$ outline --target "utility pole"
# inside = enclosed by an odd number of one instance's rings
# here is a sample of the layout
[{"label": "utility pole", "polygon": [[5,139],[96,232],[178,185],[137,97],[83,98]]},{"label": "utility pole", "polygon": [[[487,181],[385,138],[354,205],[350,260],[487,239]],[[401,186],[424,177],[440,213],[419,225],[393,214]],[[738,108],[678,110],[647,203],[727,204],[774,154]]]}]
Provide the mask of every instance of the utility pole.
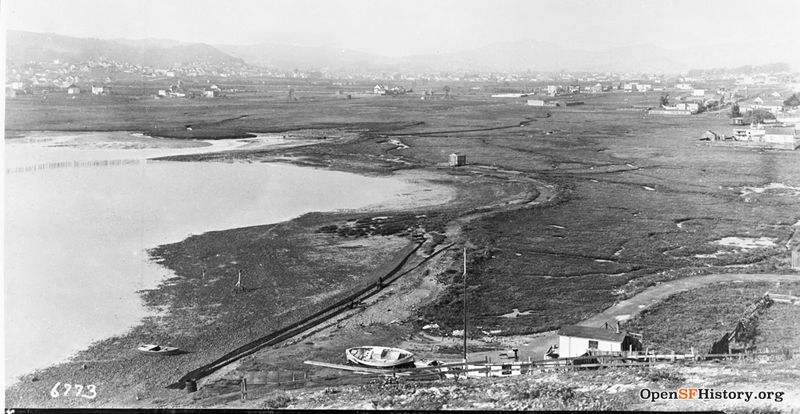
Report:
[{"label": "utility pole", "polygon": [[467,273],[466,252],[466,248],[464,248],[463,255],[464,268],[463,273],[464,293],[463,297],[464,311],[464,330],[463,334],[464,342],[464,348],[463,348],[465,368],[466,370],[467,356],[467,299]]}]

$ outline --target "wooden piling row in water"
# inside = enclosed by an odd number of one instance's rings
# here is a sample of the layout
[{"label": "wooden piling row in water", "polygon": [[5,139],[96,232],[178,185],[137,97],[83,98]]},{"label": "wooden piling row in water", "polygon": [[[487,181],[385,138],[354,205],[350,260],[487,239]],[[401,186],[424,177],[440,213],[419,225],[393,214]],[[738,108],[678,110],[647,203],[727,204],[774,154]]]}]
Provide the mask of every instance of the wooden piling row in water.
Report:
[{"label": "wooden piling row in water", "polygon": [[135,159],[122,159],[118,160],[104,160],[82,161],[67,161],[44,163],[21,167],[11,168],[6,168],[6,174],[24,173],[48,170],[52,169],[67,168],[94,167],[100,167],[126,165],[139,164],[144,162],[147,160]]}]

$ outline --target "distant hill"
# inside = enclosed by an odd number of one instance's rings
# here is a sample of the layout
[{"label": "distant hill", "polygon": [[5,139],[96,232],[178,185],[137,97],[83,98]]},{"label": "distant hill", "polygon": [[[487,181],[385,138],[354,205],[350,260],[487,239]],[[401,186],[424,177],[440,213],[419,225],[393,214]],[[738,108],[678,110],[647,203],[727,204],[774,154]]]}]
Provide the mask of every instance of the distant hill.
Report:
[{"label": "distant hill", "polygon": [[229,55],[209,45],[196,43],[191,44],[172,41],[150,39],[140,40],[108,40],[88,38],[80,38],[51,34],[44,34],[9,30],[7,34],[7,57],[8,62],[50,61],[57,59],[76,62],[103,58],[123,62],[166,68],[179,64],[200,62],[213,65],[228,64],[243,64],[243,60]]},{"label": "distant hill", "polygon": [[761,65],[774,62],[786,62],[796,70],[800,69],[800,54],[789,39],[778,39],[768,50],[761,45],[742,42],[733,45],[725,44],[710,46],[699,46],[676,50],[645,44],[597,50],[582,50],[567,48],[551,43],[531,40],[497,43],[469,50],[443,54],[410,56],[400,60],[397,65],[414,68],[433,67],[444,70],[467,69],[498,70],[569,71],[596,71],[674,73],[683,72],[696,68],[737,67],[747,65]]},{"label": "distant hill", "polygon": [[385,68],[393,63],[391,59],[368,53],[345,49],[326,47],[308,47],[266,43],[250,45],[215,45],[218,49],[242,59],[250,64],[273,67],[289,70],[296,68],[305,69],[313,68],[315,69],[326,68],[338,70],[359,69],[374,69]]},{"label": "distant hill", "polygon": [[676,50],[646,44],[597,50],[582,50],[564,47],[553,43],[531,40],[497,43],[468,50],[443,53],[392,58],[370,53],[331,47],[310,47],[265,43],[250,45],[210,45],[199,43],[185,43],[164,39],[127,40],[123,39],[103,40],[16,31],[9,31],[7,41],[7,58],[10,62],[45,61],[56,59],[75,61],[104,58],[164,68],[181,63],[202,62],[208,64],[249,64],[289,70],[329,69],[347,71],[453,71],[457,70],[480,71],[593,71],[679,73],[694,69],[704,69],[763,65],[774,62],[787,62],[795,70],[800,69],[800,55],[791,39],[777,39],[769,45],[747,43],[747,40],[712,46],[699,46]]}]

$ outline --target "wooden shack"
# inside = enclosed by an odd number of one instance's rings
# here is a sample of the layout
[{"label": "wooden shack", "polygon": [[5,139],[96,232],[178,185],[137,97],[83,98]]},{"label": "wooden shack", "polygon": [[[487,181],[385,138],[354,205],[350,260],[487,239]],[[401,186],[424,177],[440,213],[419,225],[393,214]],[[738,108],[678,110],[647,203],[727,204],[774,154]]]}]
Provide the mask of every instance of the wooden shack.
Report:
[{"label": "wooden shack", "polygon": [[456,167],[466,165],[466,155],[462,155],[454,153],[453,153],[449,155],[449,166],[452,167]]}]

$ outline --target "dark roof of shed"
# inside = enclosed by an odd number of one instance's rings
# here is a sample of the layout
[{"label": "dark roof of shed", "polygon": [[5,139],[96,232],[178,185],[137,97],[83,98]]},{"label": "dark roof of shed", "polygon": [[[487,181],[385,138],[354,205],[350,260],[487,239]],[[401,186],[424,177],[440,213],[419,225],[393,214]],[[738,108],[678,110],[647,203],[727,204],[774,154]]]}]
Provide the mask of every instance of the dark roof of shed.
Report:
[{"label": "dark roof of shed", "polygon": [[618,333],[613,329],[599,328],[574,325],[567,325],[560,328],[558,332],[560,336],[578,337],[582,338],[597,339],[611,341],[622,342],[627,334],[625,331]]}]

